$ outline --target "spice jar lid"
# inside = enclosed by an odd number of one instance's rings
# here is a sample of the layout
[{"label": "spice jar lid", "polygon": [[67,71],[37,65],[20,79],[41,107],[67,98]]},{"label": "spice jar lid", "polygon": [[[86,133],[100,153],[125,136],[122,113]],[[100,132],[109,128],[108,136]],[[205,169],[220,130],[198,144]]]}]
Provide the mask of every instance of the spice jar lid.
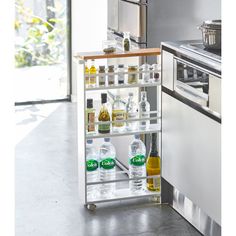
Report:
[{"label": "spice jar lid", "polygon": [[139,67],[136,65],[129,65],[128,67],[131,69],[137,69]]},{"label": "spice jar lid", "polygon": [[108,67],[109,69],[113,69],[114,67],[114,65],[109,65]]},{"label": "spice jar lid", "polygon": [[124,68],[124,65],[123,64],[119,64],[118,67],[119,68]]},{"label": "spice jar lid", "polygon": [[105,66],[99,66],[99,70],[105,70]]}]

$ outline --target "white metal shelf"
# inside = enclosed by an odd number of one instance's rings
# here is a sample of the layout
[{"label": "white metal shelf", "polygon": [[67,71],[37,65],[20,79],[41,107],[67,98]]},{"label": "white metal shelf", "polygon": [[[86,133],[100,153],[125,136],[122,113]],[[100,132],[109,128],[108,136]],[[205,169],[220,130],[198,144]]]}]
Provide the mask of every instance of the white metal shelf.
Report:
[{"label": "white metal shelf", "polygon": [[121,84],[104,86],[88,87],[87,86],[86,91],[89,91],[104,90],[121,89],[126,88],[134,88],[147,87],[151,87],[160,86],[161,84],[161,82],[159,81],[157,82],[142,83],[132,84]]},{"label": "white metal shelf", "polygon": [[[129,174],[129,171],[117,171],[116,174],[116,179],[111,180],[107,181],[101,181],[91,182],[87,182],[86,185],[97,185],[109,183],[123,182],[127,182],[133,180],[151,179],[156,178],[160,178],[160,175],[154,175],[142,177],[138,177],[130,178],[126,175]],[[119,174],[121,177],[118,178]]]},{"label": "white metal shelf", "polygon": [[87,204],[94,204],[104,202],[115,201],[129,199],[138,198],[142,198],[154,196],[161,196],[160,192],[154,192],[146,190],[141,191],[138,193],[139,192],[132,193],[129,188],[124,188],[126,189],[116,189],[116,190],[113,196],[98,196],[94,199],[87,199]]},{"label": "white metal shelf", "polygon": [[118,132],[112,131],[109,133],[104,134],[98,133],[88,134],[86,135],[86,139],[94,139],[99,138],[112,137],[123,136],[139,134],[143,134],[156,133],[161,131],[161,125],[159,124],[150,124],[148,129],[140,129],[132,131],[131,131],[124,129],[124,131]]}]

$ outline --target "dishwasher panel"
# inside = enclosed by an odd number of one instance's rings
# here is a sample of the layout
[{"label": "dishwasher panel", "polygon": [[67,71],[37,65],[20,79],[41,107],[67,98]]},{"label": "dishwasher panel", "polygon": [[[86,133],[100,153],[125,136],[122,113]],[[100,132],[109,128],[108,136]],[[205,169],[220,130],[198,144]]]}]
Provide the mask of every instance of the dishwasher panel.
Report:
[{"label": "dishwasher panel", "polygon": [[171,96],[163,92],[162,93],[162,174],[163,178],[176,188],[194,203],[198,206],[209,216],[219,224],[221,224],[221,137],[221,126],[219,122],[217,122]]}]

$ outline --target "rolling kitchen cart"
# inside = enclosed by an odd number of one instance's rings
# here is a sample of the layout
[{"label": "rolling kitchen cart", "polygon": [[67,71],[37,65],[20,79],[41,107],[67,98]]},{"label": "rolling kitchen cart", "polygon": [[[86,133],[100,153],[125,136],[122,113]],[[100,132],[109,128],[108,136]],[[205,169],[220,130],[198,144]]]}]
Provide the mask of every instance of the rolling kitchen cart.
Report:
[{"label": "rolling kitchen cart", "polygon": [[[97,86],[93,87],[87,87],[85,81],[85,62],[91,60],[123,58],[139,57],[145,58],[148,56],[152,56],[156,57],[160,55],[160,48],[150,48],[148,49],[142,49],[126,52],[117,52],[109,54],[105,54],[102,52],[79,53],[74,56],[74,60],[76,68],[77,98],[77,112],[78,116],[77,120],[78,140],[78,162],[79,184],[79,193],[80,201],[89,209],[95,209],[97,203],[127,199],[150,197],[156,197],[160,198],[160,192],[154,192],[146,190],[139,194],[134,194],[130,192],[129,188],[117,188],[115,192],[114,196],[106,198],[99,196],[94,199],[89,199],[87,195],[87,186],[92,185],[96,185],[115,182],[117,184],[123,182],[127,183],[131,180],[154,178],[160,178],[160,175],[156,175],[144,177],[129,178],[128,174],[128,170],[119,164],[118,166],[121,170],[116,172],[116,179],[108,181],[87,182],[86,173],[86,155],[85,151],[87,139],[99,139],[107,137],[111,137],[124,136],[138,134],[145,136],[145,134],[158,133],[159,151],[160,154],[160,133],[161,129],[160,108],[160,102],[161,78],[159,77],[158,81],[152,81],[145,83],[139,82],[135,84],[120,84],[108,85],[101,87]],[[148,129],[139,129],[131,131],[124,130],[123,132],[112,132],[112,128],[109,134],[96,133],[92,134],[86,134],[86,112],[86,101],[88,92],[105,92],[132,88],[136,88],[140,91],[145,89],[148,87],[152,87],[156,88],[158,96],[157,97],[157,109],[150,112],[150,118],[138,118],[131,121],[129,120],[124,120],[120,122],[126,122],[150,120],[150,125]],[[105,73],[101,74],[97,73],[95,77],[111,75],[109,73]],[[140,74],[146,72],[150,73],[155,71],[147,70],[149,71],[138,71],[135,73]],[[128,74],[131,72],[114,72],[113,75],[118,75],[119,73]],[[96,127],[103,122],[95,122]],[[116,149],[120,148],[124,148],[122,144],[122,147],[115,146]],[[114,123],[111,121],[106,122],[109,124]]]}]

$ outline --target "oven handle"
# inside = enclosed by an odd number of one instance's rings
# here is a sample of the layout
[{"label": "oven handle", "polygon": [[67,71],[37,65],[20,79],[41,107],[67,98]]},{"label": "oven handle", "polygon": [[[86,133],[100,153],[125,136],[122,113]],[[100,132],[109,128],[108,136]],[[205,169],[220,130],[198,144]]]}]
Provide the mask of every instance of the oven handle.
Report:
[{"label": "oven handle", "polygon": [[199,103],[199,100],[203,101],[201,102],[206,102],[208,101],[208,97],[207,95],[205,96],[199,95],[189,89],[184,86],[177,84],[175,90],[184,97],[185,97],[195,102]]},{"label": "oven handle", "polygon": [[195,69],[197,69],[205,73],[210,74],[214,76],[219,77],[219,75],[209,70],[204,68],[192,63],[182,59],[175,56],[173,57],[174,59],[174,61],[183,63],[184,64],[188,65]]}]

